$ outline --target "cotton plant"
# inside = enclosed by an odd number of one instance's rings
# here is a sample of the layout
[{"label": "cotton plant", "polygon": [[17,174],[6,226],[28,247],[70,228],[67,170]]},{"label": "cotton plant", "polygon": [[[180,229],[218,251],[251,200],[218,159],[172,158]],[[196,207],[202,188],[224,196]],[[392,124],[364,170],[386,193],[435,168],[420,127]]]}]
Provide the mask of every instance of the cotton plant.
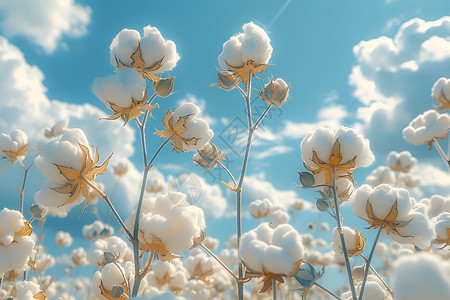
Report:
[{"label": "cotton plant", "polygon": [[113,235],[114,235],[114,229],[113,227],[98,220],[97,220],[90,224],[84,225],[82,228],[82,234],[89,240],[105,239]]},{"label": "cotton plant", "polygon": [[251,202],[249,206],[249,211],[252,216],[257,219],[262,219],[267,217],[270,215],[272,207],[272,202],[268,199],[258,199],[256,200]]}]

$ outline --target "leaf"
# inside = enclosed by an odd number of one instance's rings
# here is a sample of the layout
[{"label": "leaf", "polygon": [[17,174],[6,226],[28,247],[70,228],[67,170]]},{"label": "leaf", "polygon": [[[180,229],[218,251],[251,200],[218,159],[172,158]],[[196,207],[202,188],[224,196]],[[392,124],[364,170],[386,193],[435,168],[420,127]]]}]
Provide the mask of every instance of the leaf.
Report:
[{"label": "leaf", "polygon": [[307,188],[311,187],[314,185],[315,181],[314,176],[310,173],[306,172],[302,172],[298,171],[298,172],[300,176],[300,181],[303,186]]},{"label": "leaf", "polygon": [[317,209],[321,212],[326,211],[329,207],[329,203],[326,201],[322,199],[318,199],[316,203],[316,205]]}]

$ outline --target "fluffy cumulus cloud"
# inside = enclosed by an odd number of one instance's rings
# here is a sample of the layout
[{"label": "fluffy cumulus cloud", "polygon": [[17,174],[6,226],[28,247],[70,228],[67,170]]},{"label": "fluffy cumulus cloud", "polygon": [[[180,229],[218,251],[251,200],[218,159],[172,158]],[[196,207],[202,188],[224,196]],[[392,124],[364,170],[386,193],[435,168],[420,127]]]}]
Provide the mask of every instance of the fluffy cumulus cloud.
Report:
[{"label": "fluffy cumulus cloud", "polygon": [[[450,34],[450,17],[444,17],[438,20],[429,22],[416,18],[402,24],[393,38],[384,36],[367,41],[362,41],[353,48],[354,53],[357,63],[353,68],[348,81],[354,88],[354,95],[360,102],[361,106],[356,113],[367,137],[373,142],[375,151],[384,155],[393,147],[405,147],[401,132],[413,118],[431,108],[434,103],[430,93],[433,83],[440,77],[447,76],[450,65],[450,42],[447,38]],[[395,143],[385,143],[386,139]]]},{"label": "fluffy cumulus cloud", "polygon": [[58,46],[64,36],[77,37],[83,36],[87,32],[86,28],[90,21],[91,9],[90,7],[77,4],[74,0],[45,0],[41,1],[25,0],[5,0],[0,2],[0,16],[1,14],[0,28],[7,37],[21,36],[26,38],[43,49],[47,53],[52,53]]},{"label": "fluffy cumulus cloud", "polygon": [[[89,104],[80,105],[49,99],[46,94],[46,88],[43,84],[44,76],[40,69],[27,63],[22,52],[5,38],[0,36],[0,74],[3,79],[0,83],[0,90],[3,98],[0,104],[0,132],[8,134],[14,130],[19,129],[23,131],[29,136],[30,150],[34,147],[42,146],[49,141],[44,135],[45,128],[51,128],[61,120],[69,120],[68,128],[81,128],[86,134],[91,145],[99,145],[100,160],[105,159],[109,154],[114,153],[110,161],[111,166],[121,161],[129,161],[129,157],[134,153],[133,143],[135,139],[134,130],[128,126],[122,126],[121,121],[99,121],[99,119],[106,116],[105,112]],[[134,184],[140,181],[140,172],[129,162],[130,167],[127,174],[120,181],[116,196],[129,201],[135,201],[138,195]],[[115,180],[113,174],[109,172],[98,180],[111,188]],[[1,184],[7,186],[12,179],[5,177]],[[7,165],[2,172],[14,172]],[[129,205],[125,205],[120,209],[126,209]],[[16,172],[21,171],[16,167]]]}]

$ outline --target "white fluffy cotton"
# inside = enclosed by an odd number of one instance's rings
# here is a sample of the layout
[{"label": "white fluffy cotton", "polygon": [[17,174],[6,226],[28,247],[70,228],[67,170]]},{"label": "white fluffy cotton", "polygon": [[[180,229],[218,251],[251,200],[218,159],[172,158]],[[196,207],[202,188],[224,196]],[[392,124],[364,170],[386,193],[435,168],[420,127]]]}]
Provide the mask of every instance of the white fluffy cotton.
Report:
[{"label": "white fluffy cotton", "polygon": [[[362,300],[392,300],[392,298],[385,289],[382,283],[377,277],[373,275],[369,275],[365,286],[364,293]],[[343,293],[341,297],[342,300],[349,300],[353,299],[352,296],[351,291],[346,291],[348,292]],[[360,281],[355,288],[356,290],[356,294],[359,295],[362,285],[362,281]]]},{"label": "white fluffy cotton", "polygon": [[325,127],[321,127],[306,134],[301,143],[301,153],[303,161],[308,167],[314,168],[318,166],[312,161],[313,157],[313,151],[315,151],[319,160],[324,162],[330,165],[330,156],[334,145],[337,139],[340,144],[340,152],[342,159],[340,164],[350,162],[355,156],[355,168],[368,166],[374,161],[374,156],[371,150],[369,141],[361,136],[358,132],[353,129],[345,127],[339,127],[335,132]]},{"label": "white fluffy cotton", "polygon": [[267,64],[270,60],[273,49],[270,43],[270,39],[265,31],[260,27],[251,22],[250,23],[244,24],[242,28],[244,32],[233,36],[223,44],[223,49],[218,58],[220,66],[224,71],[228,69],[226,62],[233,66],[240,66],[250,60],[257,64]]},{"label": "white fluffy cotton", "polygon": [[58,231],[55,237],[55,240],[58,245],[62,247],[70,247],[73,241],[73,240],[69,232]]},{"label": "white fluffy cotton", "polygon": [[[112,299],[106,297],[102,295],[101,289],[103,289],[110,292],[115,284],[123,287],[126,293],[127,287],[125,280],[128,280],[130,284],[130,289],[134,281],[134,265],[130,262],[128,262],[124,264],[117,264],[110,263],[104,266],[101,270],[94,273],[91,283],[91,291],[100,299]],[[139,291],[143,286],[145,285],[141,285]],[[128,291],[128,297],[130,292]]]},{"label": "white fluffy cotton", "polygon": [[180,58],[176,51],[176,46],[174,42],[170,40],[165,40],[157,28],[149,26],[144,27],[144,35],[142,38],[137,30],[124,29],[117,34],[110,46],[110,61],[113,66],[117,67],[116,59],[123,63],[125,65],[130,66],[133,61],[131,57],[136,51],[138,47],[140,47],[141,57],[144,63],[143,68],[149,68],[162,59],[160,68],[149,73],[160,74],[166,71],[173,69]]},{"label": "white fluffy cotton", "polygon": [[37,299],[33,297],[39,294],[39,293],[41,289],[39,285],[33,282],[29,281],[24,281],[17,284],[17,298],[14,299],[21,300],[28,300]]},{"label": "white fluffy cotton", "polygon": [[98,220],[97,220],[92,223],[93,224],[84,225],[82,229],[82,232],[85,237],[90,240],[94,240],[106,238],[114,234],[114,229],[111,225],[105,224]]},{"label": "white fluffy cotton", "polygon": [[0,213],[0,276],[1,276],[11,270],[19,273],[24,271],[27,265],[28,259],[34,255],[34,248],[35,242],[31,236],[20,234],[21,235],[15,234],[21,231],[25,225],[25,220],[20,212],[6,208],[4,208]]},{"label": "white fluffy cotton", "polygon": [[[358,237],[355,230],[349,227],[343,225],[342,229],[344,237],[346,247],[349,254],[357,252],[358,248],[359,246],[360,248],[360,237]],[[332,248],[337,255],[343,255],[343,249],[342,244],[340,238],[339,232],[337,227],[335,227],[332,232]]]},{"label": "white fluffy cotton", "polygon": [[116,74],[102,78],[95,78],[92,89],[95,95],[109,108],[111,108],[110,104],[125,108],[126,108],[132,105],[132,100],[141,101],[145,93],[146,87],[145,79],[140,74],[134,70],[121,68],[116,70]]},{"label": "white fluffy cotton", "polygon": [[[4,152],[11,152],[15,154],[20,150],[27,146],[28,146],[28,137],[23,131],[19,130],[14,130],[8,135],[4,133],[0,134],[0,156],[8,158],[10,155]],[[24,155],[19,155],[15,158],[23,161]]]},{"label": "white fluffy cotton", "polygon": [[89,264],[96,266],[102,266],[106,264],[104,257],[104,252],[110,252],[116,255],[119,255],[118,262],[121,263],[132,260],[133,254],[132,250],[128,246],[126,242],[120,238],[116,236],[112,236],[108,238],[96,240],[91,246],[87,252],[86,257]]},{"label": "white fluffy cotton", "polygon": [[240,242],[240,251],[241,259],[252,272],[261,273],[267,272],[277,274],[283,274],[289,276],[295,274],[298,270],[298,262],[304,257],[304,251],[300,234],[289,224],[282,224],[273,229],[266,223],[262,223],[256,228],[242,235]]},{"label": "white fluffy cotton", "polygon": [[62,136],[43,146],[41,151],[35,161],[36,166],[46,178],[47,180],[35,195],[35,200],[38,205],[47,209],[49,214],[61,212],[66,213],[73,207],[82,202],[84,198],[82,194],[72,203],[60,206],[70,198],[70,195],[56,192],[51,188],[58,187],[62,187],[68,183],[67,179],[63,176],[55,165],[60,165],[66,167],[72,168],[80,173],[82,166],[82,151],[78,144],[79,143],[89,148],[89,143],[84,132],[80,129],[67,129]]},{"label": "white fluffy cotton", "polygon": [[450,299],[450,262],[430,253],[420,253],[416,255],[410,255],[401,257],[395,264],[391,287],[394,291],[396,300],[421,300],[425,299],[442,300]]},{"label": "white fluffy cotton", "polygon": [[[140,221],[140,229],[141,235],[147,242],[151,243],[154,236],[159,239],[169,252],[176,253],[190,248],[193,244],[193,240],[201,235],[201,231],[205,228],[205,220],[203,210],[200,208],[189,204],[186,199],[186,195],[175,192],[168,192],[167,194],[159,196],[155,198],[144,199]],[[135,212],[124,223],[131,229],[135,219]]]},{"label": "white fluffy cotton", "polygon": [[434,99],[442,104],[446,103],[450,103],[450,79],[449,79],[442,77],[437,80],[434,84],[431,90],[431,95]]},{"label": "white fluffy cotton", "polygon": [[444,212],[443,212],[433,219],[434,225],[435,223],[436,239],[436,243],[443,244],[450,244],[450,213]]},{"label": "white fluffy cotton", "polygon": [[445,197],[441,195],[433,195],[429,198],[425,198],[423,199],[418,203],[422,203],[428,206],[429,210],[428,209],[429,216],[430,218],[434,217],[443,212],[447,212],[450,213],[450,197]]},{"label": "white fluffy cotton", "polygon": [[434,110],[428,110],[411,121],[407,127],[403,129],[403,135],[404,139],[410,143],[417,145],[427,144],[435,138],[443,137],[450,128],[450,116],[446,113],[440,114]]},{"label": "white fluffy cotton", "polygon": [[397,171],[403,172],[405,173],[410,171],[417,163],[417,159],[413,157],[411,153],[408,151],[403,151],[399,153],[395,151],[392,151],[388,154],[387,159],[387,164],[392,170]]},{"label": "white fluffy cotton", "polygon": [[259,200],[252,201],[249,206],[249,211],[251,215],[255,218],[259,219],[267,217],[270,213],[271,212],[272,204],[270,200],[268,199],[261,199],[263,200],[257,199]]}]

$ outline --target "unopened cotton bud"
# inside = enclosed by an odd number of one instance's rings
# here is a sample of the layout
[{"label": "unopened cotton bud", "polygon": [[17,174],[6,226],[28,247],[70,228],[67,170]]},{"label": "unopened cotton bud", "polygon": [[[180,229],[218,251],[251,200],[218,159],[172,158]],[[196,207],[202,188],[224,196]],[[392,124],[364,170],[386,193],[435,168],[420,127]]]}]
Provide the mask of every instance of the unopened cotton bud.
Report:
[{"label": "unopened cotton bud", "polygon": [[286,83],[283,79],[279,78],[275,80],[272,78],[270,82],[266,84],[263,91],[259,92],[260,96],[263,100],[263,101],[273,105],[279,107],[285,103],[289,98],[289,94],[290,84],[286,84]]},{"label": "unopened cotton bud", "polygon": [[234,75],[234,72],[226,71],[221,71],[217,68],[219,82],[215,84],[210,85],[213,86],[217,86],[223,89],[228,90],[234,89],[238,82],[238,78]]},{"label": "unopened cotton bud", "polygon": [[173,83],[175,78],[174,76],[163,79],[161,79],[153,83],[153,88],[156,94],[160,97],[166,97],[170,95],[172,93],[173,89]]}]

